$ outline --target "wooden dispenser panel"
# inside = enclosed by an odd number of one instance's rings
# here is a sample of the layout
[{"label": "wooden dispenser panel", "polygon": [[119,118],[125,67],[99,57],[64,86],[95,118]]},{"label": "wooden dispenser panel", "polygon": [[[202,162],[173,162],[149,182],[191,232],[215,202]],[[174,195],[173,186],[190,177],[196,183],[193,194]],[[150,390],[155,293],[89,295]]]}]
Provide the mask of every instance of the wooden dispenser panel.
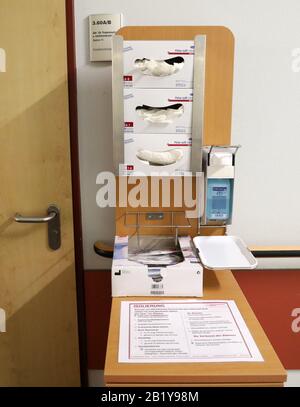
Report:
[{"label": "wooden dispenser panel", "polygon": [[[232,88],[233,84],[234,38],[230,30],[225,27],[201,26],[145,26],[143,27],[133,26],[121,28],[116,34],[122,35],[124,40],[193,40],[196,35],[206,35],[206,57],[205,80],[204,132],[203,145],[230,145],[231,141]],[[149,199],[149,206],[133,208],[129,205],[126,207],[119,207],[117,199],[116,216],[116,235],[130,235],[135,232],[135,229],[124,225],[124,216],[125,212],[138,212],[183,211],[187,209],[183,204],[181,207],[174,207],[174,191],[173,184],[171,181],[170,206],[164,207],[160,196],[160,203],[159,207],[151,207],[151,202],[150,191],[148,195]],[[164,228],[141,228],[140,233],[145,234],[173,234],[175,230]],[[192,225],[192,229],[180,229],[179,234],[190,234],[193,236],[197,234],[197,219],[189,219]],[[224,234],[225,228],[216,227],[218,228],[201,228],[201,234],[209,234],[220,235]],[[133,185],[128,185],[128,193],[135,186]],[[148,185],[150,190],[150,178],[148,179]],[[117,186],[118,188],[119,179],[117,179]],[[167,217],[164,222],[168,222]]]}]

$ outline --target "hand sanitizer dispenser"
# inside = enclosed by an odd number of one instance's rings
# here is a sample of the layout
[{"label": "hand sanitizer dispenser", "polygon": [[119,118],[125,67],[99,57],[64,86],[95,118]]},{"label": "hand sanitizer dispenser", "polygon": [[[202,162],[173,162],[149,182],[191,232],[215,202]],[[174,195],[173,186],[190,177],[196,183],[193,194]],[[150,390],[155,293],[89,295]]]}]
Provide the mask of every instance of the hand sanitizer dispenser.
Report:
[{"label": "hand sanitizer dispenser", "polygon": [[205,175],[204,202],[204,209],[201,221],[201,225],[215,226],[226,225],[230,224],[232,220],[233,194],[234,184],[235,160],[235,155],[239,147],[240,146],[210,146],[203,148],[203,167]]},{"label": "hand sanitizer dispenser", "polygon": [[[224,226],[229,225],[232,220],[233,197],[235,169],[235,156],[237,151],[240,146],[211,146],[203,148],[202,161],[202,166],[204,173],[203,194],[200,207],[201,213],[199,226]],[[239,237],[235,236],[222,235],[218,236],[205,236],[197,235],[193,240],[195,246],[198,252],[201,263],[206,269],[221,270],[248,269],[253,269],[257,267],[257,262],[251,252],[245,244]]]}]

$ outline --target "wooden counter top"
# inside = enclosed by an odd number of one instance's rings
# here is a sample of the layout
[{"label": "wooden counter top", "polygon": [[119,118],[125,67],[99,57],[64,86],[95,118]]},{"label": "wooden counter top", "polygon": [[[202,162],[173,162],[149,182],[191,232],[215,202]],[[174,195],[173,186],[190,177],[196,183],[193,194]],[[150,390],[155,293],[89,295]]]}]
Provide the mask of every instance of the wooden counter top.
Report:
[{"label": "wooden counter top", "polygon": [[[283,367],[264,332],[235,279],[230,271],[212,271],[204,270],[204,296],[198,299],[234,300],[238,307],[264,359],[264,362],[239,362],[207,363],[135,364],[118,363],[119,330],[120,320],[120,301],[128,301],[129,297],[117,298],[113,299],[104,375],[106,386],[167,386],[171,385],[202,386],[220,385],[225,386],[240,386],[244,385],[259,386],[282,386],[286,378],[286,373]],[[170,297],[130,297],[131,301],[154,300],[162,300],[173,299]]]}]

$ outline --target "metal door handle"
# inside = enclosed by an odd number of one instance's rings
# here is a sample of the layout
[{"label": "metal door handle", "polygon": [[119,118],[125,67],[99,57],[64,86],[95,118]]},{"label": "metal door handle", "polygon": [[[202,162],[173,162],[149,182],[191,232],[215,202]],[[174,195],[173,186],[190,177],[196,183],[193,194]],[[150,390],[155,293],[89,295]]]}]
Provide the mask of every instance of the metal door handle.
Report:
[{"label": "metal door handle", "polygon": [[52,250],[56,250],[60,248],[61,244],[60,216],[60,209],[55,205],[50,205],[47,211],[47,215],[43,217],[34,217],[30,216],[30,217],[23,216],[19,214],[15,214],[14,219],[17,223],[35,223],[33,224],[48,223],[48,242],[49,246]]},{"label": "metal door handle", "polygon": [[57,213],[55,212],[51,212],[48,216],[42,217],[25,217],[19,214],[16,214],[14,218],[15,221],[19,223],[47,223],[54,219],[56,217]]}]

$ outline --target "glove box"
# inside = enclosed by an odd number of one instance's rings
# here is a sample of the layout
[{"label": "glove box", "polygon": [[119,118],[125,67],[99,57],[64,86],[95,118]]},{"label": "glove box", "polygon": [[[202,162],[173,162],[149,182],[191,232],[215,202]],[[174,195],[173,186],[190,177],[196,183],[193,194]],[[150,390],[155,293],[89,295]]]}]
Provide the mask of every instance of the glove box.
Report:
[{"label": "glove box", "polygon": [[203,269],[195,253],[191,237],[187,236],[178,237],[178,243],[175,243],[174,236],[153,236],[149,235],[145,236],[122,237],[116,236],[115,241],[114,254],[112,268],[112,294],[114,297],[123,296],[186,296],[201,297],[203,294]]},{"label": "glove box", "polygon": [[191,150],[191,146],[192,140],[190,135],[156,134],[151,135],[147,134],[127,134],[124,138],[124,165],[120,167],[120,175],[137,175],[141,173],[148,176],[153,175],[182,175],[190,170]]},{"label": "glove box", "polygon": [[124,87],[129,88],[133,87],[136,88],[193,88],[193,75],[194,53],[194,41],[124,41],[123,45],[124,77]]},{"label": "glove box", "polygon": [[124,133],[144,134],[146,133],[163,134],[169,133],[174,134],[191,134],[192,124],[192,112],[193,90],[189,89],[136,89],[124,90]]}]

